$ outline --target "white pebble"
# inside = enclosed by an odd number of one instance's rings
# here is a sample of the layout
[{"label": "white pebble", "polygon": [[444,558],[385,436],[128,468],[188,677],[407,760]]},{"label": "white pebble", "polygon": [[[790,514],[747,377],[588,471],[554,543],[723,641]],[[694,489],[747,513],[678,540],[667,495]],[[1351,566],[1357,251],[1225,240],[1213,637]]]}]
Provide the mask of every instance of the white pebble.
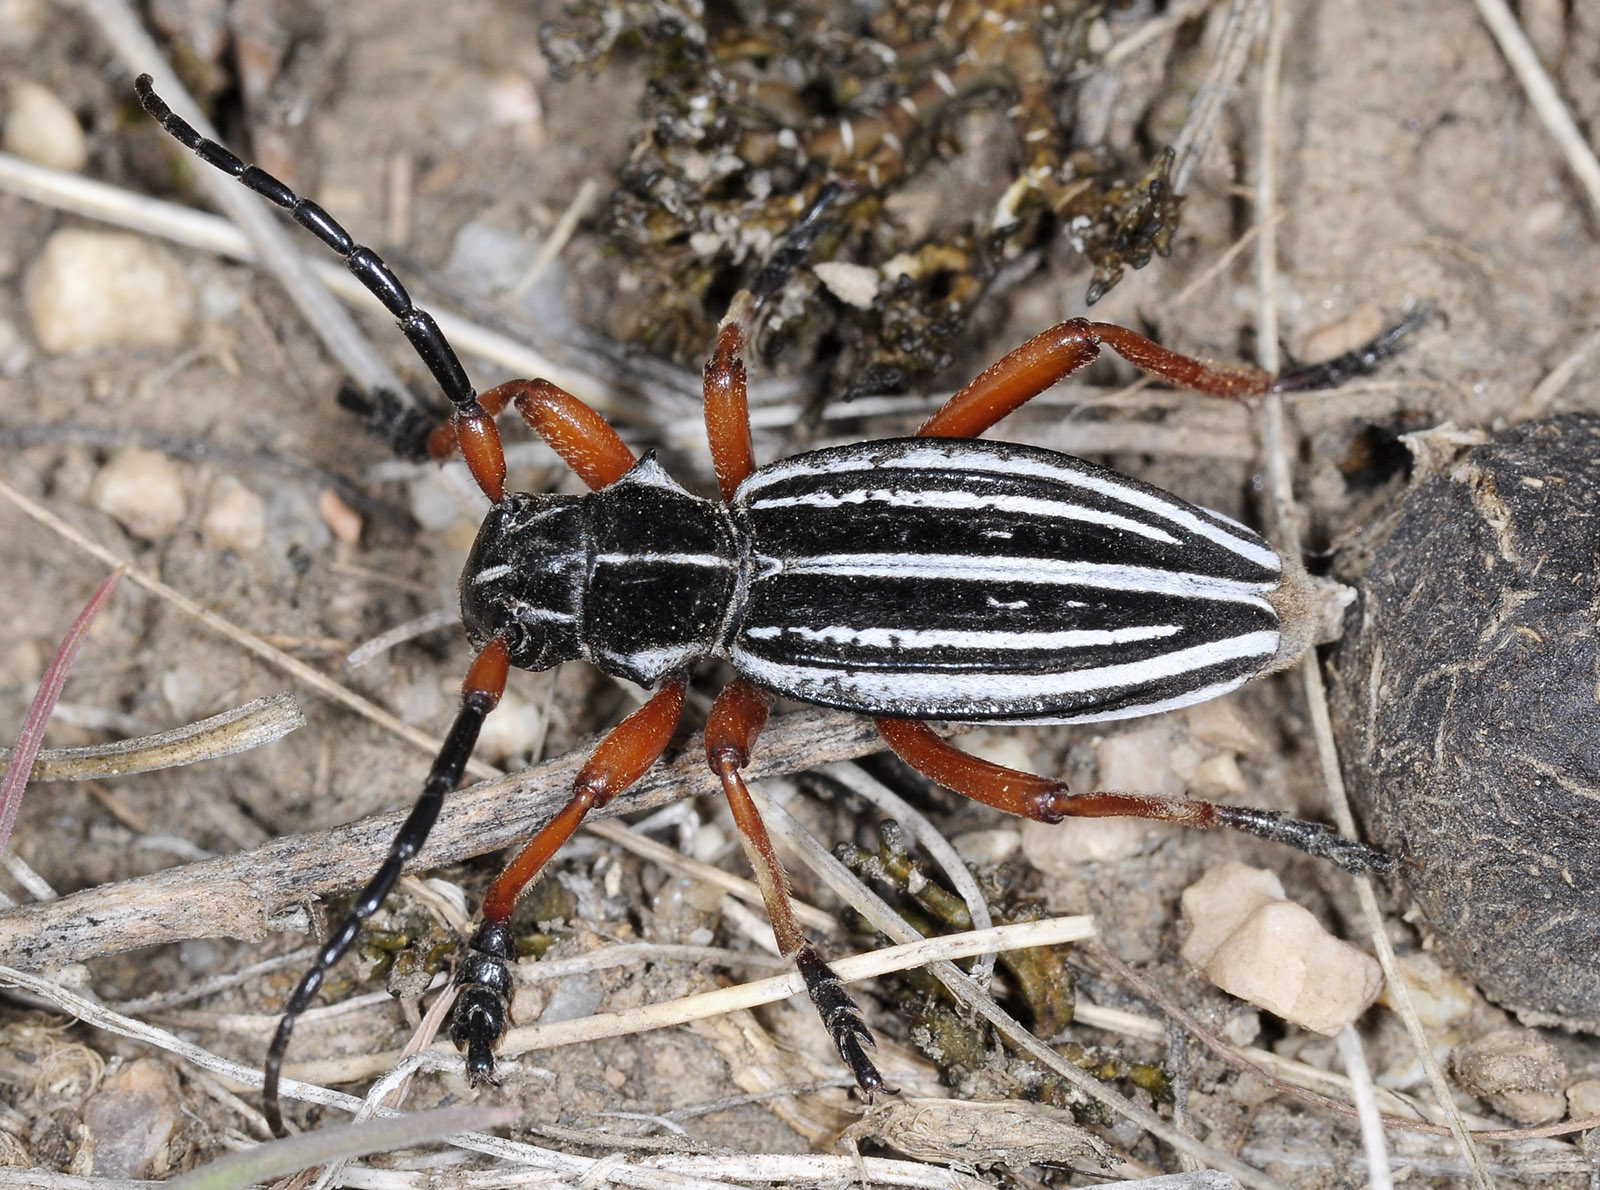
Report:
[{"label": "white pebble", "polygon": [[0,134],[0,147],[39,165],[74,172],[82,170],[87,160],[87,142],[82,128],[74,112],[50,90],[33,82],[22,81],[12,84],[8,94],[8,108],[3,130]]},{"label": "white pebble", "polygon": [[1195,743],[1211,749],[1225,750],[1239,755],[1258,756],[1267,754],[1272,748],[1255,722],[1247,715],[1241,702],[1236,696],[1210,700],[1187,709],[1184,714],[1188,731]]},{"label": "white pebble", "polygon": [[318,513],[334,537],[347,544],[355,544],[359,541],[363,526],[363,518],[331,488],[325,488],[318,493]]},{"label": "white pebble", "polygon": [[523,761],[543,737],[545,730],[544,718],[540,707],[508,687],[496,708],[485,718],[475,753],[491,763],[502,764],[508,761]]},{"label": "white pebble", "polygon": [[964,862],[976,866],[986,866],[999,863],[1011,857],[1021,845],[1021,834],[1018,829],[1008,827],[988,830],[980,830],[963,833],[952,838],[950,843]]},{"label": "white pebble", "polygon": [[[1465,1020],[1473,1011],[1475,997],[1472,987],[1445,969],[1436,957],[1426,951],[1397,956],[1396,965],[1408,992],[1411,1003],[1423,1025],[1432,1028],[1444,1028]],[[1392,1009],[1396,1009],[1393,988],[1386,987],[1380,1001]]]},{"label": "white pebble", "polygon": [[187,506],[182,479],[176,466],[162,453],[129,446],[116,454],[100,471],[93,482],[90,494],[94,506],[114,518],[135,536],[151,541],[165,539],[177,530],[186,514]]},{"label": "white pebble", "polygon": [[1233,861],[1228,861],[1210,869],[1202,878],[1184,890],[1180,900],[1182,914],[1191,931],[1181,949],[1182,957],[1196,968],[1204,969],[1223,941],[1240,928],[1248,917],[1265,904],[1286,899],[1284,888],[1275,873]]},{"label": "white pebble", "polygon": [[848,304],[861,309],[870,309],[875,301],[879,286],[879,272],[871,267],[836,261],[823,261],[814,265],[812,271],[834,296]]},{"label": "white pebble", "polygon": [[1568,1115],[1575,1120],[1600,1114],[1600,1079],[1588,1079],[1573,1084],[1567,1089]]},{"label": "white pebble", "polygon": [[266,530],[265,505],[261,498],[236,477],[222,476],[212,490],[201,524],[202,533],[216,546],[241,552],[247,552],[259,549],[265,544]]},{"label": "white pebble", "polygon": [[12,49],[28,49],[38,43],[48,30],[59,29],[59,13],[41,0],[0,0],[0,45]]},{"label": "white pebble", "polygon": [[30,272],[26,287],[26,304],[36,337],[46,350],[59,354],[88,352],[115,345],[175,346],[182,341],[191,320],[194,303],[193,287],[175,257],[163,248],[135,235],[64,228],[52,234]]},{"label": "white pebble", "polygon": [[1073,875],[1086,863],[1111,863],[1146,853],[1158,845],[1158,833],[1149,822],[1130,818],[1069,818],[1055,824],[1026,821],[1021,828],[1021,852],[1031,864],[1046,874],[1060,876]]},{"label": "white pebble", "polygon": [[27,368],[33,356],[32,347],[15,322],[0,316],[0,378],[13,379],[21,375]]},{"label": "white pebble", "polygon": [[1208,978],[1223,990],[1309,1030],[1331,1036],[1363,1013],[1382,988],[1382,972],[1375,960],[1325,931],[1312,913],[1291,901],[1274,901],[1260,907],[1218,947],[1204,971]]}]

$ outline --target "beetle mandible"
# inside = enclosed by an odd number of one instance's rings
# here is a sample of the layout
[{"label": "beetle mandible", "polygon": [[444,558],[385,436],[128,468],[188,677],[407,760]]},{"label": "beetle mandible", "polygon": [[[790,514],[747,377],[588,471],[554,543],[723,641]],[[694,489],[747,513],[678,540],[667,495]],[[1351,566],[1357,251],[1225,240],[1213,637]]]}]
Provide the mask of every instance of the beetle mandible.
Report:
[{"label": "beetle mandible", "polygon": [[[639,779],[665,750],[682,714],[689,670],[702,659],[725,658],[740,675],[715,698],[705,732],[706,759],[728,800],[783,954],[794,960],[842,1058],[865,1093],[881,1088],[869,1031],[839,979],[806,939],[791,908],[785,876],[742,776],[775,694],[870,715],[890,749],[931,780],[1005,812],[1051,823],[1068,816],[1132,816],[1239,830],[1289,844],[1354,872],[1387,872],[1389,857],[1326,827],[1258,809],[1121,792],[1072,792],[1064,782],[983,761],[946,742],[923,721],[1077,723],[1145,715],[1214,698],[1299,656],[1278,612],[1300,573],[1246,526],[1081,458],[975,437],[1109,348],[1144,371],[1196,392],[1231,398],[1330,385],[1385,358],[1428,313],[1418,312],[1349,357],[1281,375],[1196,361],[1119,326],[1073,318],[1035,336],[965,385],[912,436],[803,453],[762,467],[754,462],[743,355],[759,312],[806,254],[839,187],[825,184],[749,288],[734,297],[704,369],[705,419],[721,500],[696,497],[672,480],[650,454],[639,460],[597,412],[546,380],[513,380],[479,396],[432,316],[415,305],[389,267],[316,204],[192,129],[139,77],[135,88],[146,111],[186,148],[284,209],[335,253],[388,310],[454,408],[428,445],[435,458],[460,451],[491,505],[461,579],[462,616],[478,652],[464,681],[460,710],[388,855],[292,993],[266,1056],[263,1107],[275,1134],[284,1135],[277,1083],[293,1025],[428,836],[513,668],[542,669],[579,657],[656,692],[603,738],[577,774],[570,799],[494,880],[455,981],[460,991],[450,1029],[474,1082],[494,1079],[494,1048],[506,1029],[515,947],[509,920],[517,898],[587,815]],[[495,416],[511,405],[592,490],[581,497],[510,492]]]}]

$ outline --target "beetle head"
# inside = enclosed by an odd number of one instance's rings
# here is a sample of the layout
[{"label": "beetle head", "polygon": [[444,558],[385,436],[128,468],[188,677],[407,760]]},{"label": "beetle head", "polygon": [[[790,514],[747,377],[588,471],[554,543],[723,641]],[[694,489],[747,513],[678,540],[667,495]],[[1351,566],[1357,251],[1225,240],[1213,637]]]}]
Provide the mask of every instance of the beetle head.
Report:
[{"label": "beetle head", "polygon": [[581,497],[512,492],[486,516],[463,571],[460,589],[463,620],[470,638],[480,647],[498,635],[509,644],[511,664],[519,668],[542,670],[583,655],[579,635],[587,557]]}]

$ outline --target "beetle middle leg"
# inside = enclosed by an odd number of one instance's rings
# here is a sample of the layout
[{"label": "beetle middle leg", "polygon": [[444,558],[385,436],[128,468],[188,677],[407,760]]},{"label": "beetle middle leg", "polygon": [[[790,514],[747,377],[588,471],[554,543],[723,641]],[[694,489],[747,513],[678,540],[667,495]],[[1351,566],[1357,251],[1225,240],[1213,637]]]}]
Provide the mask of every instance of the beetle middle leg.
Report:
[{"label": "beetle middle leg", "polygon": [[516,960],[515,945],[509,921],[517,899],[553,855],[570,838],[590,811],[605,804],[640,779],[657,761],[675,731],[683,708],[687,680],[680,678],[668,682],[602,739],[574,778],[572,796],[555,817],[535,834],[490,886],[483,903],[483,922],[468,944],[468,955],[455,976],[460,995],[452,1016],[451,1037],[467,1053],[467,1074],[472,1082],[494,1081],[494,1048],[507,1028],[511,978],[507,964]]},{"label": "beetle middle leg", "polygon": [[1072,792],[1064,782],[1000,765],[969,754],[939,737],[930,727],[918,721],[881,718],[874,720],[882,737],[900,758],[926,777],[969,798],[1011,814],[1051,824],[1067,817],[1134,817],[1171,822],[1199,829],[1226,827],[1284,843],[1358,874],[1385,874],[1393,869],[1396,861],[1384,853],[1343,835],[1324,825],[1290,818],[1278,812],[1195,800],[1118,792]]},{"label": "beetle middle leg", "polygon": [[854,1000],[845,991],[841,980],[809,943],[794,913],[787,878],[770,840],[770,836],[740,772],[749,761],[754,743],[765,724],[769,709],[768,697],[751,683],[741,678],[728,686],[717,696],[709,715],[705,734],[707,762],[721,783],[745,851],[757,879],[781,955],[794,960],[806,982],[807,990],[842,1058],[865,1095],[883,1088],[883,1078],[866,1051],[875,1045]]},{"label": "beetle middle leg", "polygon": [[1113,324],[1074,318],[1043,331],[996,362],[958,391],[918,429],[918,436],[957,438],[976,437],[1050,387],[1095,360],[1106,346],[1141,370],[1192,391],[1225,399],[1243,399],[1273,391],[1300,391],[1334,386],[1353,376],[1368,372],[1397,351],[1403,339],[1434,316],[1433,310],[1424,307],[1355,350],[1328,362],[1275,374],[1247,366],[1215,364],[1177,353],[1132,330]]}]

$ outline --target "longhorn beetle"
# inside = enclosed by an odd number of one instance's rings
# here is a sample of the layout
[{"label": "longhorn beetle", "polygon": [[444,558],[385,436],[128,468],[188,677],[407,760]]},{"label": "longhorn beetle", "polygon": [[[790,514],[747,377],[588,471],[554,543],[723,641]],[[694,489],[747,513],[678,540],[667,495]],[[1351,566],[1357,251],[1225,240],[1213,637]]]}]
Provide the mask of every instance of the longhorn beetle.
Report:
[{"label": "longhorn beetle", "polygon": [[[464,680],[460,711],[390,852],[292,993],[265,1060],[264,1114],[283,1136],[277,1082],[293,1024],[426,839],[446,793],[455,787],[512,667],[541,670],[578,657],[656,692],[603,738],[576,776],[571,798],[492,882],[462,965],[451,1031],[474,1083],[494,1080],[494,1049],[507,1027],[514,941],[509,922],[516,899],[587,815],[639,779],[662,754],[681,717],[689,671],[704,658],[725,658],[740,675],[715,698],[705,732],[705,756],[729,803],[783,954],[794,960],[844,1062],[867,1094],[883,1086],[868,1052],[874,1042],[852,998],[804,936],[791,907],[784,873],[742,775],[775,695],[871,715],[887,746],[927,778],[985,804],[1036,821],[1121,815],[1236,829],[1288,844],[1354,872],[1388,872],[1390,857],[1325,827],[1257,809],[1120,792],[1072,792],[1064,782],[988,763],[949,744],[922,721],[1076,723],[1135,717],[1209,700],[1292,660],[1305,645],[1279,624],[1300,572],[1246,526],[1077,457],[974,437],[1109,348],[1142,370],[1198,392],[1229,398],[1327,386],[1378,363],[1428,314],[1419,312],[1347,358],[1280,375],[1195,361],[1122,327],[1073,318],[1035,336],[968,383],[910,437],[817,450],[758,467],[753,457],[743,354],[759,312],[806,254],[839,187],[826,184],[749,288],[734,297],[704,369],[705,420],[721,501],[691,495],[648,455],[639,460],[595,410],[546,380],[512,380],[479,396],[431,315],[416,306],[388,266],[319,207],[177,118],[141,75],[134,85],[145,110],[185,147],[284,209],[335,253],[386,307],[454,408],[428,442],[437,459],[459,450],[491,505],[460,580],[463,621],[478,652]],[[510,492],[495,417],[511,405],[592,490],[582,496]]]}]

